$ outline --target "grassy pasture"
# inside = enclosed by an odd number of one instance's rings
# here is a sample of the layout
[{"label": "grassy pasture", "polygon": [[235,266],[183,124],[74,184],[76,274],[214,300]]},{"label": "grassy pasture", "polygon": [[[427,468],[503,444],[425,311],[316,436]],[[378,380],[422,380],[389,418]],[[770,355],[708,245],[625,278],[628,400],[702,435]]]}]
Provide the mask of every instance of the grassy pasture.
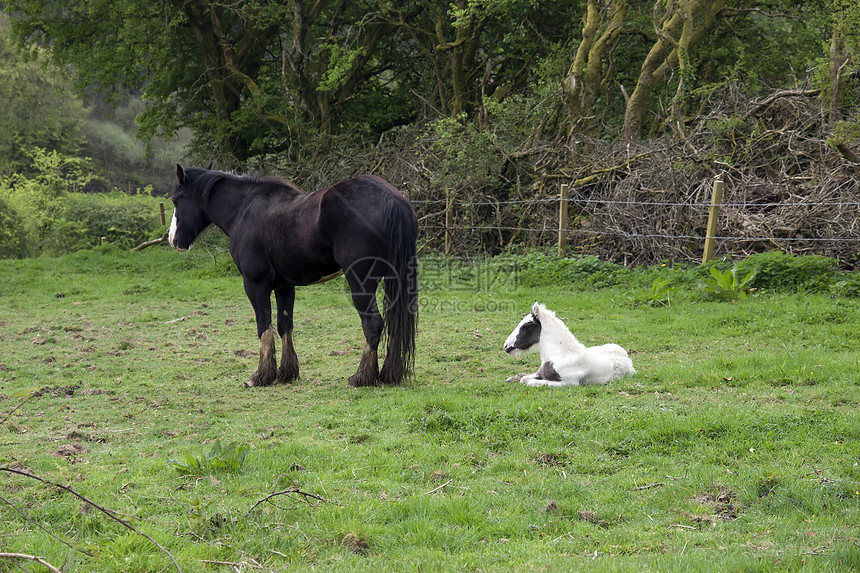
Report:
[{"label": "grassy pasture", "polygon": [[[820,295],[767,293],[738,303],[698,302],[693,294],[678,293],[671,307],[638,306],[629,286],[590,290],[567,283],[526,289],[516,278],[425,272],[415,378],[400,388],[348,389],[345,380],[357,366],[362,346],[358,317],[339,281],[298,290],[295,340],[303,375],[296,385],[249,389],[241,386],[257,363],[253,316],[237,276],[228,276],[201,250],[181,254],[151,248],[141,253],[88,252],[57,259],[0,262],[0,467],[25,471],[70,488],[129,522],[134,532],[67,492],[9,472],[0,473],[0,551],[37,555],[66,571],[176,571],[171,559],[140,533],[165,546],[183,571],[422,570],[820,571],[860,569],[860,313],[854,300]],[[631,351],[638,374],[603,387],[534,389],[503,382],[511,374],[537,369],[537,357],[510,358],[501,349],[503,340],[536,298],[549,305],[586,345],[615,341]],[[248,445],[248,455],[229,470],[178,471],[186,456],[203,459],[216,443]],[[12,560],[0,560],[0,571],[15,570]],[[39,565],[18,561],[26,569],[40,571]]]}]

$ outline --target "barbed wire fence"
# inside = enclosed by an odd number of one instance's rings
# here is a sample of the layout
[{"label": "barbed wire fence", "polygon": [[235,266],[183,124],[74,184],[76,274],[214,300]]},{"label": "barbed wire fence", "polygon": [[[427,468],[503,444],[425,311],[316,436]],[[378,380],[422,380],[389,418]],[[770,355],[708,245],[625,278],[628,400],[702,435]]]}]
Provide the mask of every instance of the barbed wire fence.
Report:
[{"label": "barbed wire fence", "polygon": [[[623,264],[654,263],[662,260],[701,261],[706,241],[713,179],[709,179],[682,201],[662,200],[652,192],[647,199],[592,198],[586,191],[573,187],[555,197],[526,200],[478,201],[429,200],[418,204],[421,231],[427,243],[448,254],[462,252],[462,245],[482,245],[488,250],[502,250],[515,244],[548,248],[556,244],[560,253],[605,255]],[[820,254],[846,261],[852,260],[860,252],[859,197],[850,198],[856,193],[856,181],[843,181],[826,197],[793,197],[783,201],[751,200],[745,190],[732,187],[718,205],[717,233],[713,235],[715,256],[746,255],[750,253],[776,249],[795,254]],[[488,209],[495,213],[495,220],[482,222]],[[570,216],[559,218],[566,201]],[[516,224],[504,223],[516,217]]]},{"label": "barbed wire fence", "polygon": [[[507,156],[498,177],[505,181],[491,193],[471,193],[464,187],[443,199],[440,193],[411,193],[428,246],[453,253],[498,253],[509,249],[552,248],[562,236],[562,253],[590,255],[628,265],[652,265],[665,261],[702,262],[714,181],[719,177],[724,183],[716,229],[714,257],[740,257],[774,249],[797,255],[814,254],[837,258],[846,269],[860,265],[860,184],[860,165],[847,158],[827,142],[834,126],[815,99],[788,93],[759,102],[749,100],[736,90],[716,94],[709,115],[696,122],[695,130],[685,134],[679,127],[677,138],[633,143],[588,141],[556,149],[542,148]],[[565,203],[570,215],[559,219]],[[562,186],[567,185],[567,200],[562,199]]]}]

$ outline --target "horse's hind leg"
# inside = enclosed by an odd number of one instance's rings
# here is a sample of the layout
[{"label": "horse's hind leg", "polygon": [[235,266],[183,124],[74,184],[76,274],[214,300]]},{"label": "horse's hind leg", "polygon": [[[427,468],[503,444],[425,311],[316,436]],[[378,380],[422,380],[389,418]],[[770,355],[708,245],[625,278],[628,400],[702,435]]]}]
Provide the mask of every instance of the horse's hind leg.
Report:
[{"label": "horse's hind leg", "polygon": [[275,295],[278,315],[277,320],[277,327],[282,343],[281,360],[275,380],[276,383],[288,383],[299,379],[299,367],[298,358],[294,348],[292,339],[293,323],[293,310],[295,298],[295,287],[290,287],[275,289]]},{"label": "horse's hind leg", "polygon": [[[380,282],[380,278],[374,278],[373,265],[354,265],[345,274],[351,290],[354,305],[359,314],[365,339],[365,343],[359,366],[355,374],[349,377],[348,384],[353,387],[374,386],[379,384],[378,347],[382,334],[384,324],[376,300],[376,289]],[[354,268],[360,266],[364,268]]]}]

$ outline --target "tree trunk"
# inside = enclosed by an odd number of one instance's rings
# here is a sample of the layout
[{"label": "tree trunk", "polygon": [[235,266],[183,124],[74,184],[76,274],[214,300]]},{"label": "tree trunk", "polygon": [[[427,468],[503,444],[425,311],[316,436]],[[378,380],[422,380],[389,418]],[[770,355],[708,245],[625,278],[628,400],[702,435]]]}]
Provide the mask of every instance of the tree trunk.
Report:
[{"label": "tree trunk", "polygon": [[[666,3],[662,0],[657,0],[654,6],[654,18],[656,41],[643,62],[635,88],[627,101],[623,129],[623,139],[628,142],[639,139],[644,112],[655,88],[675,66],[679,68],[679,82],[674,107],[687,91],[686,81],[690,76],[690,62],[693,49],[713,29],[717,17],[725,6],[727,0],[682,0],[668,4],[664,13],[658,17],[660,8]],[[672,110],[677,113],[680,107],[676,107]]]},{"label": "tree trunk", "polygon": [[[606,12],[601,11],[600,0],[589,0],[587,5],[581,41],[563,84],[565,102],[567,106],[570,123],[568,136],[572,138],[578,133],[592,134],[596,126],[594,104],[600,96],[606,81],[607,66],[606,61],[615,41],[626,22],[626,5],[623,1],[609,0]],[[604,14],[612,13],[608,22],[604,22]]]}]

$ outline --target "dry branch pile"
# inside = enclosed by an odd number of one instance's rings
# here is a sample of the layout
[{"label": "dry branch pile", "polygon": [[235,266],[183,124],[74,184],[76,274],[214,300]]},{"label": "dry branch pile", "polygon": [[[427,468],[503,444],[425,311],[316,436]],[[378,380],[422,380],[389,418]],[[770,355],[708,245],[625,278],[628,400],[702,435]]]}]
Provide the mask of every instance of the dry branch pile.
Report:
[{"label": "dry branch pile", "polygon": [[442,251],[446,229],[446,197],[453,202],[453,254],[497,253],[507,248],[553,247],[557,239],[559,190],[562,183],[570,184],[570,251],[627,264],[654,264],[663,260],[700,262],[713,180],[722,175],[725,184],[715,256],[738,256],[775,249],[797,254],[820,254],[837,258],[853,267],[860,244],[858,166],[845,152],[827,145],[833,119],[823,112],[817,90],[778,92],[757,102],[750,100],[737,90],[730,88],[713,94],[709,114],[674,129],[674,137],[635,143],[592,141],[559,144],[534,138],[526,131],[494,129],[490,135],[472,125],[448,124],[448,132],[430,129],[392,134],[362,155],[329,154],[325,162],[295,176],[308,189],[369,169],[388,179],[407,194],[417,209],[426,250]]}]

